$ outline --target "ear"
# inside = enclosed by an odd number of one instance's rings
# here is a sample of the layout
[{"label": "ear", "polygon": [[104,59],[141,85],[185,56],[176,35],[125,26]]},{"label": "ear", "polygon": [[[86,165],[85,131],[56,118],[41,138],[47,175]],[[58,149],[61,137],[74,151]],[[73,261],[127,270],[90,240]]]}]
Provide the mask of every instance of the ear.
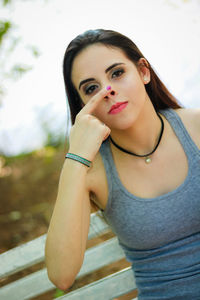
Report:
[{"label": "ear", "polygon": [[151,80],[150,75],[149,65],[146,59],[144,58],[140,58],[137,64],[138,71],[141,77],[141,79],[144,84],[148,84],[150,81]]}]

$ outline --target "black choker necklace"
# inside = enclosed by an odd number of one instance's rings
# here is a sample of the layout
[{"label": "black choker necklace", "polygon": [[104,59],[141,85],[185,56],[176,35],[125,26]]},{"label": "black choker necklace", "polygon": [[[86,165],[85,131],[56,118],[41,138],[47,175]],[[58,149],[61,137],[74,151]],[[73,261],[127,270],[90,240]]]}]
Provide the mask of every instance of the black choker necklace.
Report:
[{"label": "black choker necklace", "polygon": [[148,163],[146,164],[151,163],[151,158],[149,156],[155,152],[161,140],[163,134],[164,128],[164,124],[163,120],[159,114],[157,114],[161,121],[161,129],[158,141],[155,147],[150,153],[143,155],[139,155],[129,151],[123,148],[118,145],[112,140],[111,135],[110,138],[111,142],[120,150],[131,155],[133,155],[139,157],[145,157],[145,162]]}]

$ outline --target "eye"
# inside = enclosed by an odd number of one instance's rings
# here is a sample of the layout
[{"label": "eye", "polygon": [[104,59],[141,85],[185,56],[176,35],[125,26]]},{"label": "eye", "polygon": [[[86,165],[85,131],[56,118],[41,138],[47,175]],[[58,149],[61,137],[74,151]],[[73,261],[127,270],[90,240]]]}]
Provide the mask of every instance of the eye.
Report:
[{"label": "eye", "polygon": [[99,87],[96,85],[91,85],[87,87],[84,89],[85,94],[88,95],[92,94],[95,90],[96,89]]},{"label": "eye", "polygon": [[118,69],[112,73],[112,78],[119,77],[124,73],[124,70],[122,69]]}]

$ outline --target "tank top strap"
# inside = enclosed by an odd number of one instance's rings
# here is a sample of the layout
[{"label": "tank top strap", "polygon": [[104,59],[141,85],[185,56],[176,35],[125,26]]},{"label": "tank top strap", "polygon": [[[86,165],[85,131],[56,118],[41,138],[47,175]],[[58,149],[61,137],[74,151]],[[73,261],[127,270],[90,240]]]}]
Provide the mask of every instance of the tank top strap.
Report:
[{"label": "tank top strap", "polygon": [[107,207],[106,209],[107,211],[111,204],[111,199],[113,195],[113,190],[115,190],[115,188],[113,186],[115,182],[115,181],[112,180],[117,176],[114,166],[113,167],[114,162],[110,148],[110,144],[109,139],[108,137],[102,144],[99,150],[102,158],[106,174],[108,186],[108,198]]},{"label": "tank top strap", "polygon": [[189,160],[192,161],[194,160],[194,155],[200,157],[200,151],[197,146],[192,139],[184,125],[181,119],[177,113],[174,109],[168,108],[170,109],[166,109],[160,110],[159,111],[169,122],[176,135],[180,142]]}]

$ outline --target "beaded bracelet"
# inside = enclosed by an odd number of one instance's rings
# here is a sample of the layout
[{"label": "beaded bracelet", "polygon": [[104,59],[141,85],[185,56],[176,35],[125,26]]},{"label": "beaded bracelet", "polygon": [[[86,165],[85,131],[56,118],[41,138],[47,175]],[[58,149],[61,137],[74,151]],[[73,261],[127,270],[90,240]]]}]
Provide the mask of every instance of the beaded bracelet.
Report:
[{"label": "beaded bracelet", "polygon": [[87,166],[87,167],[91,167],[92,163],[92,162],[82,157],[72,153],[67,153],[65,157],[66,158],[68,158],[79,162]]}]

